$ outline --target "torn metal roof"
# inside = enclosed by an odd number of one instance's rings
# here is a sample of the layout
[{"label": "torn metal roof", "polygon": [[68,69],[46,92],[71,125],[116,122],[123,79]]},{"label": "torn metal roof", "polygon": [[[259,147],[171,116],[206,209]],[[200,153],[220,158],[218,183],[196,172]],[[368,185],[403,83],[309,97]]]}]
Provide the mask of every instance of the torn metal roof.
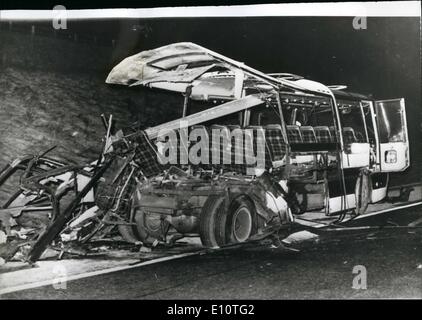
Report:
[{"label": "torn metal roof", "polygon": [[298,91],[316,94],[331,95],[330,89],[320,83],[296,77],[279,77],[284,74],[269,75],[252,68],[244,64],[202,47],[193,43],[185,42],[176,43],[150,50],[141,52],[125,59],[114,67],[106,79],[106,83],[133,86],[139,85],[183,93],[190,89],[190,98],[196,100],[221,99],[240,99],[243,90],[252,89],[259,92],[268,92],[280,86]]}]

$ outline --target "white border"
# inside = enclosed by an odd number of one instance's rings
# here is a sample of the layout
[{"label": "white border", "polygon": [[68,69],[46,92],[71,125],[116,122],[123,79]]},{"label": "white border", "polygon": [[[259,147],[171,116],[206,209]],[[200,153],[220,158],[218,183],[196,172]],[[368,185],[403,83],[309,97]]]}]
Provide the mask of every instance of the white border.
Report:
[{"label": "white border", "polygon": [[[249,5],[225,6],[181,7],[146,8],[140,9],[97,9],[75,10],[66,10],[66,18],[70,20],[87,19],[130,18],[166,18],[177,17],[181,18],[186,17],[267,17],[271,16],[275,17],[288,16],[342,16],[391,17],[421,17],[421,1],[380,1],[378,2],[355,2],[321,3],[297,3],[275,4]],[[0,12],[0,19],[4,21],[26,21],[49,20],[58,15],[59,10],[4,10]]]}]

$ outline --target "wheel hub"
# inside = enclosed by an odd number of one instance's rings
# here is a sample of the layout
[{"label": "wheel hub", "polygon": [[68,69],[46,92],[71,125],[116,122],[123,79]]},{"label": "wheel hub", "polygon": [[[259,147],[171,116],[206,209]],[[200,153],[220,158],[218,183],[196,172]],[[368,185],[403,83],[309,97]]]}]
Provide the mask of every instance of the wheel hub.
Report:
[{"label": "wheel hub", "polygon": [[236,241],[240,242],[244,242],[245,241],[250,237],[252,229],[252,215],[250,211],[247,207],[241,206],[243,207],[238,208],[233,217],[233,233],[236,240]]}]

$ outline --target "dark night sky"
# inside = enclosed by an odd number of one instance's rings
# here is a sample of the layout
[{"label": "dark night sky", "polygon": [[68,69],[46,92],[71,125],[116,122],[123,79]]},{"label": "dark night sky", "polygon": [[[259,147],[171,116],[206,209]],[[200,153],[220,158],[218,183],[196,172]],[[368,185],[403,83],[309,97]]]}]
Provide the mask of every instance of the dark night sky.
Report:
[{"label": "dark night sky", "polygon": [[180,41],[191,41],[233,58],[265,72],[290,72],[327,84],[345,84],[349,86],[349,90],[373,95],[378,99],[405,97],[408,111],[413,116],[409,124],[413,135],[420,135],[420,124],[422,116],[421,95],[421,43],[419,18],[374,18],[367,18],[367,30],[354,30],[352,23],[353,17],[267,17],[252,18],[207,18],[115,20],[99,22],[74,22],[75,30],[87,31],[116,39],[116,47],[113,53],[112,64],[116,63],[125,57],[140,51]]},{"label": "dark night sky", "polygon": [[421,63],[420,20],[416,18],[368,18],[367,30],[355,30],[352,25],[352,17],[265,17],[261,18],[199,18],[132,20],[119,20],[98,22],[75,22],[69,26],[82,33],[87,32],[116,39],[116,47],[114,51],[113,62],[117,62],[128,55],[174,42],[183,41],[192,41],[266,72],[292,72],[328,84],[347,84],[351,90],[367,93],[373,93],[376,98],[392,98],[404,95],[412,104],[420,105]]}]

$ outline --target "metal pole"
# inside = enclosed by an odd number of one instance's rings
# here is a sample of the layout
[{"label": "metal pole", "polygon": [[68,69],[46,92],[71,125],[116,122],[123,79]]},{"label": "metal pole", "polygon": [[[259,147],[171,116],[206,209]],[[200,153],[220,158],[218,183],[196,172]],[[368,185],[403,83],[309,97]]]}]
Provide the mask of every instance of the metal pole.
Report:
[{"label": "metal pole", "polygon": [[190,95],[191,95],[192,91],[192,87],[191,85],[186,88],[186,91],[184,95],[184,99],[183,112],[182,116],[183,118],[186,117],[187,113],[188,104]]}]

